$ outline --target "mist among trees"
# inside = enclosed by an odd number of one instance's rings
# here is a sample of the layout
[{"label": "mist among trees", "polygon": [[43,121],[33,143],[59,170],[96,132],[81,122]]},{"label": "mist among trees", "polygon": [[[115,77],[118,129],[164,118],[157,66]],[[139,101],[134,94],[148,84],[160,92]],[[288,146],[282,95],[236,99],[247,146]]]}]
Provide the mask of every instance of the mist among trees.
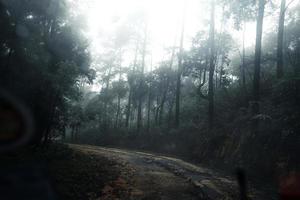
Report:
[{"label": "mist among trees", "polygon": [[[160,3],[143,1],[135,7],[128,6],[121,9],[126,2],[115,1],[107,6],[113,11],[114,7],[118,12],[105,16],[105,3],[97,15],[88,15],[90,8],[101,3],[79,0],[29,0],[25,2],[18,0],[0,0],[0,64],[1,88],[10,93],[23,103],[31,112],[35,126],[35,133],[30,145],[45,145],[57,140],[67,142],[145,150],[176,155],[188,160],[199,162],[222,169],[241,166],[251,173],[272,177],[295,170],[299,170],[300,121],[300,3],[296,0],[247,0],[173,1],[161,3],[166,9],[159,9]],[[197,15],[193,15],[191,8],[196,10]],[[165,23],[167,19],[172,21]]]}]

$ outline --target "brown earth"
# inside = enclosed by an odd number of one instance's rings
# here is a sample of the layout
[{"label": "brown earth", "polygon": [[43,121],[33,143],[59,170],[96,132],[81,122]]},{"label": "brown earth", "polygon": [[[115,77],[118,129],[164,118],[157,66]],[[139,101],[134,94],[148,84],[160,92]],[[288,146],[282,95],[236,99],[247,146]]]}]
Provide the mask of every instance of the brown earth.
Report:
[{"label": "brown earth", "polygon": [[[103,158],[113,163],[120,167],[120,174],[115,181],[111,182],[105,186],[102,190],[100,199],[119,199],[154,200],[183,200],[206,199],[238,199],[238,185],[233,177],[224,175],[200,166],[189,163],[176,158],[135,151],[124,150],[111,148],[107,148],[87,145],[81,145],[69,144],[69,147],[76,152],[80,152],[90,156],[98,157],[98,159]],[[248,192],[249,199],[275,199],[277,198],[266,197],[264,193],[260,192],[251,186]]]}]

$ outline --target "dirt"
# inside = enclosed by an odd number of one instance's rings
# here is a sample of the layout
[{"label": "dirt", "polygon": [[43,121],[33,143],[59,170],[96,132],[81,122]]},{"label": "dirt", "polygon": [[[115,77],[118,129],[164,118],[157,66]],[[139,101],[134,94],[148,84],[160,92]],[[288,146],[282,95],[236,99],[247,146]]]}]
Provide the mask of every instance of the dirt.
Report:
[{"label": "dirt", "polygon": [[[238,193],[239,189],[234,177],[223,175],[209,169],[186,162],[179,159],[165,156],[160,156],[148,153],[110,148],[106,148],[87,145],[77,145],[71,144],[70,147],[76,151],[78,151],[103,157],[117,163],[121,163],[124,167],[121,173],[126,174],[123,178],[126,182],[129,192],[127,198],[131,199],[144,200],[148,199],[177,200],[210,199],[238,199],[239,197]],[[265,194],[252,187],[251,186],[248,192],[249,199],[266,199]],[[267,199],[277,199],[268,196]]]},{"label": "dirt", "polygon": [[48,199],[55,200],[92,200],[105,199],[104,196],[111,200],[116,199],[126,199],[129,197],[128,188],[121,176],[126,175],[122,172],[130,173],[130,169],[121,163],[92,153],[87,154],[80,151],[75,151],[62,144],[50,144],[52,145],[35,148],[28,147],[9,153],[0,155],[0,199],[39,199],[44,200]]},{"label": "dirt", "polygon": [[[13,199],[12,195],[17,198],[29,196],[34,196],[38,199],[91,200],[208,200],[219,200],[240,199],[238,194],[239,188],[234,177],[197,165],[189,163],[177,158],[136,151],[100,147],[87,145],[64,144],[53,144],[48,146],[39,148],[27,148],[13,153],[0,156],[2,177],[0,175],[0,184],[12,180],[11,184],[5,184],[1,194],[0,199]],[[248,184],[248,199],[277,199],[272,195],[266,195],[266,186],[262,187],[254,187]],[[14,191],[3,194],[4,191]]]},{"label": "dirt", "polygon": [[[121,176],[124,181],[123,186],[123,190],[128,190],[125,196],[119,198],[123,199],[146,200],[193,200],[200,199],[198,191],[189,181],[178,176],[161,166],[144,158],[144,157],[120,150],[115,150],[83,145],[70,145],[70,147],[76,151],[83,152],[87,154],[97,155],[113,161],[123,166]],[[112,196],[113,190],[111,194],[107,193],[100,197],[100,199],[112,199],[116,196]]]}]

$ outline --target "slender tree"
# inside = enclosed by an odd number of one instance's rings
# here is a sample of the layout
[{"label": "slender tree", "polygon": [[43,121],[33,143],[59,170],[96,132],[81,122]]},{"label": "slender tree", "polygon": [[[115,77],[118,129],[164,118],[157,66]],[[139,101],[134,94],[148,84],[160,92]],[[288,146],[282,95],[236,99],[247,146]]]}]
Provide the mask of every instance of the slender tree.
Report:
[{"label": "slender tree", "polygon": [[277,74],[277,78],[282,78],[283,76],[283,44],[284,26],[285,12],[285,8],[286,0],[281,0],[280,12],[278,28],[278,33],[277,50],[277,71],[276,69]]},{"label": "slender tree", "polygon": [[265,4],[265,0],[259,0],[259,4],[257,16],[256,36],[255,54],[254,67],[253,87],[253,99],[252,112],[254,115],[259,113],[259,109],[260,91],[260,84],[261,56],[261,46],[263,27],[264,12]]},{"label": "slender tree", "polygon": [[246,77],[245,70],[246,66],[245,59],[246,55],[245,50],[245,37],[246,27],[246,23],[244,20],[243,25],[243,34],[242,38],[243,36],[242,43],[242,63],[241,67],[242,83],[242,87],[244,91],[245,93],[246,91]]},{"label": "slender tree", "polygon": [[166,77],[166,84],[163,91],[163,94],[160,105],[159,117],[158,122],[159,120],[159,125],[161,125],[163,117],[164,110],[167,94],[169,90],[170,84],[170,74],[168,74],[172,69],[175,56],[175,52],[177,39],[177,34],[176,34],[174,39],[174,43],[172,49],[171,56],[167,72]]},{"label": "slender tree", "polygon": [[121,85],[122,69],[122,49],[120,49],[120,50],[119,54],[120,53],[119,57],[120,55],[119,65],[119,69],[118,71],[119,75],[118,86],[117,103],[117,109],[115,122],[115,126],[117,129],[119,125],[119,121],[121,106],[120,101],[121,103]]},{"label": "slender tree", "polygon": [[278,28],[277,47],[277,65],[276,72],[277,78],[282,78],[284,75],[283,64],[284,66],[283,55],[284,30],[285,16],[286,11],[291,4],[295,0],[291,0],[286,7],[286,0],[281,0],[280,12],[279,19]]},{"label": "slender tree", "polygon": [[149,84],[148,91],[148,95],[147,110],[147,129],[148,133],[150,129],[150,119],[151,115],[150,117],[151,107],[151,99],[152,95],[151,91],[152,87],[152,54],[151,56],[151,62],[149,76],[150,74]]},{"label": "slender tree", "polygon": [[105,76],[106,81],[105,79],[104,97],[105,101],[104,99],[104,110],[103,123],[102,121],[104,129],[105,131],[108,127],[108,122],[107,118],[108,118],[107,114],[108,100],[108,96],[110,95],[108,95],[110,84],[110,80],[112,75],[113,61],[110,60],[108,63],[108,73],[106,77]]},{"label": "slender tree", "polygon": [[144,77],[145,60],[146,55],[147,39],[148,25],[146,21],[144,36],[144,39],[142,53],[142,60],[141,71],[139,85],[138,109],[137,118],[137,131],[139,132],[141,128],[142,124],[142,107],[143,99],[142,90],[142,86],[144,81]]},{"label": "slender tree", "polygon": [[180,102],[181,84],[182,67],[183,55],[183,42],[184,38],[185,22],[186,8],[186,4],[185,2],[184,7],[182,20],[181,35],[180,40],[180,44],[178,58],[178,67],[177,72],[176,91],[176,98],[175,117],[175,127],[178,127],[180,123]]},{"label": "slender tree", "polygon": [[210,31],[209,35],[210,39],[210,52],[209,71],[209,77],[208,96],[209,105],[208,112],[208,118],[209,126],[210,130],[213,126],[214,116],[214,77],[215,65],[214,50],[215,46],[214,42],[215,28],[215,1],[213,0],[211,2],[211,10],[210,27]]},{"label": "slender tree", "polygon": [[251,0],[232,0],[230,8],[231,6],[230,12],[233,17],[234,23],[234,28],[238,30],[242,30],[242,50],[240,56],[241,61],[240,70],[240,82],[245,96],[247,95],[246,80],[246,54],[245,50],[246,30],[246,25],[247,21],[251,21],[256,19],[256,10],[255,1]]},{"label": "slender tree", "polygon": [[[125,127],[128,128],[129,126],[129,121],[131,114],[132,101],[133,91],[133,78],[130,74],[128,77],[129,89],[129,91],[127,105],[126,116],[125,123]],[[136,71],[137,59],[139,47],[139,42],[137,39],[136,43],[134,59],[132,70],[133,75]]]}]

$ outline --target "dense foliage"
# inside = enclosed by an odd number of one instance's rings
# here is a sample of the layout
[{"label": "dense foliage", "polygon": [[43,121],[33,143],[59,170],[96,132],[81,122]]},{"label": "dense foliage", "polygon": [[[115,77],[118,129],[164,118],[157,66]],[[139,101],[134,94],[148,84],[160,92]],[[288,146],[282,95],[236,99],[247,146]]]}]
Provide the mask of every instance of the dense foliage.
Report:
[{"label": "dense foliage", "polygon": [[0,2],[0,24],[1,28],[0,51],[1,88],[7,91],[18,99],[27,107],[31,109],[36,127],[36,137],[34,143],[39,143],[43,137],[45,142],[55,133],[64,129],[70,119],[69,113],[69,109],[80,96],[79,86],[81,81],[91,81],[93,77],[92,71],[89,68],[89,54],[86,42],[80,31],[80,27],[73,25],[76,15],[68,16],[66,1],[26,1],[26,3],[16,0],[4,0]]}]

